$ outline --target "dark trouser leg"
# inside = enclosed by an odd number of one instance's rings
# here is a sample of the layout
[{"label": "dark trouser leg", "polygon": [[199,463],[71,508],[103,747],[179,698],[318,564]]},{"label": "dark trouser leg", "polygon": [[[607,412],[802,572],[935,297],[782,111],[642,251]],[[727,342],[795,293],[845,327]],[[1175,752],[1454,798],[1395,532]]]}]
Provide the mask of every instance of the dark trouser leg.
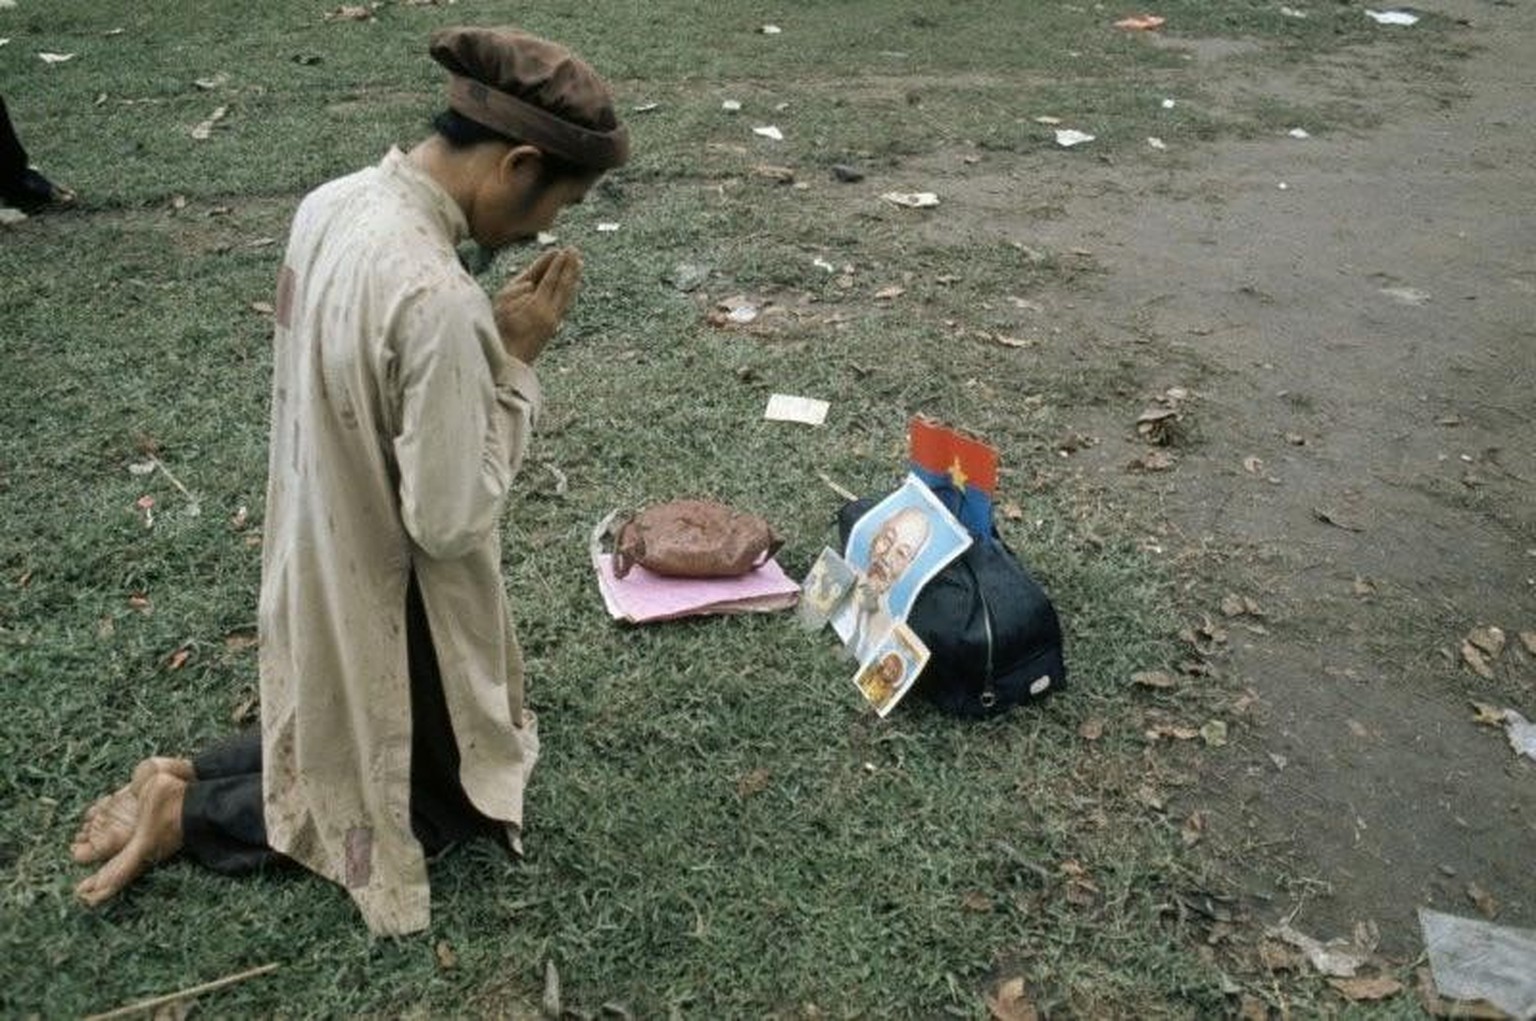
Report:
[{"label": "dark trouser leg", "polygon": [[28,167],[28,159],[11,123],[3,98],[0,96],[0,185],[8,189],[21,181]]},{"label": "dark trouser leg", "polygon": [[407,599],[407,630],[413,725],[411,772],[411,802],[413,830],[429,856],[435,855],[452,844],[478,835],[490,835],[506,841],[506,826],[484,815],[470,803],[459,779],[460,755],[449,715],[427,615],[414,574],[409,583]]},{"label": "dark trouser leg", "polygon": [[[429,856],[436,855],[455,842],[485,834],[506,841],[505,826],[479,812],[468,799],[459,780],[460,758],[448,711],[424,605],[413,574],[408,590],[406,612],[413,734],[411,769],[411,828]],[[188,786],[183,814],[184,848],[191,857],[217,872],[239,873],[290,861],[268,847],[264,821],[261,776],[262,743],[259,731],[252,730],[215,746],[193,760],[196,781]]]}]

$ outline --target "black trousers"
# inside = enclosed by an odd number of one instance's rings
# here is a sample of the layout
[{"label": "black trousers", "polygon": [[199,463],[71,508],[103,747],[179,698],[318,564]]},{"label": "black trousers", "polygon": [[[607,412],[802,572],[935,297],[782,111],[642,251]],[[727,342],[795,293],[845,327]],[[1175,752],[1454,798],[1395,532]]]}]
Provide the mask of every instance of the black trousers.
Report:
[{"label": "black trousers", "polygon": [[[459,780],[460,758],[447,707],[422,596],[413,575],[408,588],[406,612],[413,738],[410,785],[412,829],[429,858],[452,844],[481,834],[506,842],[506,826],[486,816],[471,804]],[[185,853],[219,873],[236,874],[290,862],[269,847],[264,819],[261,778],[262,742],[259,730],[251,730],[214,746],[192,759],[197,780],[187,787],[182,816]]]},{"label": "black trousers", "polygon": [[28,160],[27,155],[16,134],[3,98],[0,96],[0,186],[9,187],[20,182],[28,168]]}]

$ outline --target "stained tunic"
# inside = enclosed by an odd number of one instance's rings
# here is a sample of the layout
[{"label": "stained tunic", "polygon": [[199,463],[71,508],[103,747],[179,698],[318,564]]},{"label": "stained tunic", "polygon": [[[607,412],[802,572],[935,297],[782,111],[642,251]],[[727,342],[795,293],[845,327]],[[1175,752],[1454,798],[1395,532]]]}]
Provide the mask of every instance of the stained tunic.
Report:
[{"label": "stained tunic", "polygon": [[469,800],[485,815],[508,824],[511,843],[518,848],[525,785],[538,753],[537,722],[523,707],[523,666],[500,569],[500,515],[541,402],[536,375],[502,347],[487,294],[461,267],[454,248],[468,233],[463,211],[439,185],[394,149],[379,165],[326,184],[304,199],[296,214],[279,281],[259,625],[265,818],[272,847],[347,889],[375,934],[401,934],[426,928],[431,914],[425,859],[411,828],[410,779],[411,718],[405,622],[407,584],[413,571],[421,589],[461,760],[460,778]]}]

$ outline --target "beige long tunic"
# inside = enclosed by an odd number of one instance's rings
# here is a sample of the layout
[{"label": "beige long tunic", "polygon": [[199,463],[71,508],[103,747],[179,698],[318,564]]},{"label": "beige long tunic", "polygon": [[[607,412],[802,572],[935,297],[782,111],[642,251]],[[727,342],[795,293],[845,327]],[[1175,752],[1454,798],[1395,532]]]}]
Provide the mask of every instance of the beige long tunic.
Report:
[{"label": "beige long tunic", "polygon": [[260,616],[265,816],[271,846],[348,889],[373,932],[396,935],[426,928],[431,914],[424,854],[410,828],[411,721],[405,621],[406,587],[414,569],[423,595],[460,755],[462,784],[471,802],[486,815],[507,822],[515,845],[522,819],[524,788],[538,751],[536,720],[523,710],[523,670],[500,570],[499,517],[541,401],[535,374],[503,350],[486,294],[456,261],[455,246],[468,232],[462,210],[435,182],[393,150],[379,165],[324,185],[305,199],[296,215],[279,282]]}]

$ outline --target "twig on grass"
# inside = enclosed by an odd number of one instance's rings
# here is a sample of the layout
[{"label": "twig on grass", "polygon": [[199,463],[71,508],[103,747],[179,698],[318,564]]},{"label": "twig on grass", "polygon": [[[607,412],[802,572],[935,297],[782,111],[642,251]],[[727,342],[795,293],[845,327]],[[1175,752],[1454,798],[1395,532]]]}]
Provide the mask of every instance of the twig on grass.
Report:
[{"label": "twig on grass", "polygon": [[102,1013],[88,1016],[83,1021],[106,1021],[153,1009],[182,999],[205,994],[276,970],[280,965],[274,962],[192,987],[137,1002]]}]

